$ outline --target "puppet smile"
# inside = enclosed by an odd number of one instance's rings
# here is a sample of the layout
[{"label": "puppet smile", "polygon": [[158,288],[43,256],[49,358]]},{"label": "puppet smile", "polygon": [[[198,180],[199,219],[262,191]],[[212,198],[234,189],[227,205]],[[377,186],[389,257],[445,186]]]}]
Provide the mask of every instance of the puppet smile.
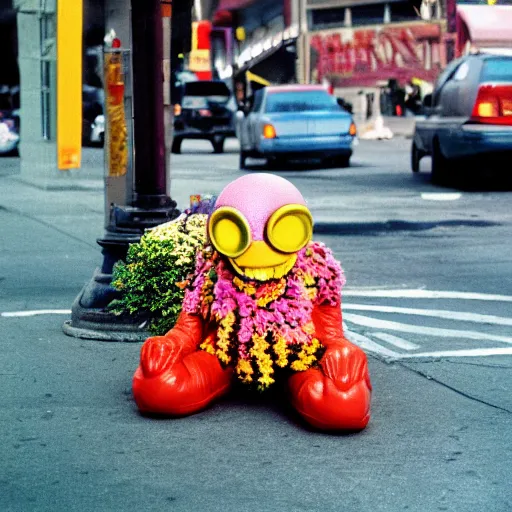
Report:
[{"label": "puppet smile", "polygon": [[297,258],[297,254],[288,254],[276,251],[264,241],[253,241],[247,250],[243,254],[236,258],[228,258],[237,273],[248,278],[262,281],[275,278],[280,278],[289,272],[295,263]]},{"label": "puppet smile", "polygon": [[230,258],[230,261],[235,271],[239,274],[255,280],[263,281],[271,279],[279,279],[288,273],[292,268],[296,261],[297,257],[295,254],[288,257],[286,261],[278,265],[269,267],[251,267],[239,266],[234,260]]}]

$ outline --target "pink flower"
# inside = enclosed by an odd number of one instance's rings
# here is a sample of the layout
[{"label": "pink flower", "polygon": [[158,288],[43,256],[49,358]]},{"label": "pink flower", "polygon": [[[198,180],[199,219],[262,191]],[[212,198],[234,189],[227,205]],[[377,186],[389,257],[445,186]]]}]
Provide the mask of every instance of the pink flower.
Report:
[{"label": "pink flower", "polygon": [[230,297],[226,297],[221,301],[214,301],[211,308],[212,313],[221,317],[225,317],[231,312],[235,311],[237,305],[234,299]]},{"label": "pink flower", "polygon": [[238,303],[238,311],[241,317],[247,317],[251,315],[256,307],[257,307],[255,301],[250,297],[246,295],[242,292],[237,294],[236,299]]},{"label": "pink flower", "polygon": [[218,302],[225,300],[234,296],[234,291],[233,287],[231,283],[219,277],[219,278],[214,287],[214,292],[215,296],[219,299]]},{"label": "pink flower", "polygon": [[253,326],[251,318],[242,318],[240,324],[240,328],[238,332],[238,338],[241,343],[245,344],[250,341],[253,334]]}]

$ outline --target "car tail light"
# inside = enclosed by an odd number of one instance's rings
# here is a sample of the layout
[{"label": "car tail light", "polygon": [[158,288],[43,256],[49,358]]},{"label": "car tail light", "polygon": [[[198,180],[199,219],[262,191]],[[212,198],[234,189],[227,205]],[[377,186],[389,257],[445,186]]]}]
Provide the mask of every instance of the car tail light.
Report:
[{"label": "car tail light", "polygon": [[482,84],[479,89],[473,109],[471,120],[473,122],[488,124],[507,125],[512,126],[512,85],[504,84]]},{"label": "car tail light", "polygon": [[174,116],[178,116],[181,115],[182,109],[181,105],[179,104],[175,104],[174,107]]},{"label": "car tail light", "polygon": [[357,132],[357,129],[355,123],[352,122],[349,129],[349,134],[352,136],[356,136]]},{"label": "car tail light", "polygon": [[269,124],[265,124],[263,127],[263,137],[267,139],[272,139],[277,137],[276,132],[276,131],[273,125]]}]

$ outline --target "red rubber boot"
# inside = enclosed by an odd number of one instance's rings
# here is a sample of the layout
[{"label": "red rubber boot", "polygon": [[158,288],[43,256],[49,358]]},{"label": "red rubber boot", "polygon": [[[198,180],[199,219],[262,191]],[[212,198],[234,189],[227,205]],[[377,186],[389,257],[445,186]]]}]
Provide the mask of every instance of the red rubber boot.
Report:
[{"label": "red rubber boot", "polygon": [[289,378],[289,385],[292,405],[307,422],[321,430],[359,430],[365,428],[370,418],[371,385],[365,352],[344,338],[342,328],[341,305],[336,306],[315,306],[312,317],[315,327],[317,339],[326,347],[326,351],[320,361],[319,367],[296,373]]},{"label": "red rubber boot", "polygon": [[176,324],[166,335],[148,338],[141,348],[140,365],[136,371],[133,380],[133,394],[138,407],[143,412],[162,414],[173,416],[182,416],[198,412],[229,390],[232,376],[232,368],[223,369],[217,357],[198,348],[204,339],[204,324],[199,316],[182,312]]}]

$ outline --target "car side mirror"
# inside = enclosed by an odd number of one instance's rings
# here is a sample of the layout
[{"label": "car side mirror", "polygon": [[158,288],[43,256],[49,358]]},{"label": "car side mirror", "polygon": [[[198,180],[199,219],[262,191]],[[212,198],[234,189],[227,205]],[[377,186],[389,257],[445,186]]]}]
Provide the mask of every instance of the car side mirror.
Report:
[{"label": "car side mirror", "polygon": [[427,94],[423,99],[422,106],[423,114],[426,115],[430,115],[432,111],[432,94]]},{"label": "car side mirror", "polygon": [[338,105],[342,108],[348,112],[352,114],[353,112],[353,107],[351,103],[347,102],[344,98],[338,97],[336,99]]}]

